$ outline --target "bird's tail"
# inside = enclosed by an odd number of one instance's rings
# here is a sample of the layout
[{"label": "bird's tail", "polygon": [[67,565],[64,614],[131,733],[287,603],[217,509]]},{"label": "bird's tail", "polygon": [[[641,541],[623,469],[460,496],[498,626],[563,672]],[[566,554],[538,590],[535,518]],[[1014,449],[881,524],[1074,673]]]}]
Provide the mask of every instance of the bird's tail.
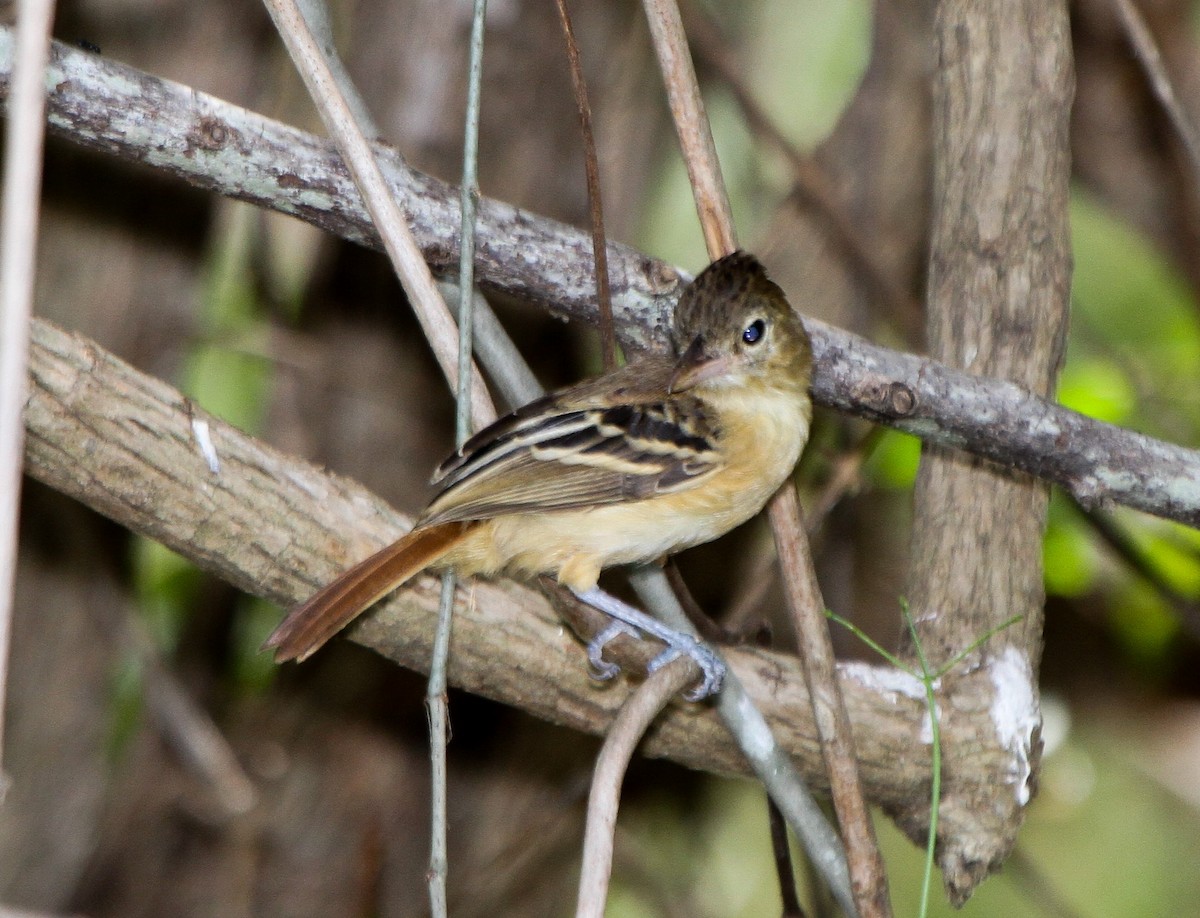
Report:
[{"label": "bird's tail", "polygon": [[275,649],[275,661],[304,660],[371,605],[444,556],[463,539],[473,524],[457,521],[416,528],[398,540],[348,570],[305,602],[293,608],[265,641],[262,649]]}]

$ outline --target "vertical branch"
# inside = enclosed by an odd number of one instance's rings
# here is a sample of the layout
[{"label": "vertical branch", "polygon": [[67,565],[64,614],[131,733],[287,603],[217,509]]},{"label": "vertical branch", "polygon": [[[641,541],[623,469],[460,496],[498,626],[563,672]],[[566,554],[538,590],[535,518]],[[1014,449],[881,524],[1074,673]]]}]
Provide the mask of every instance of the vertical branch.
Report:
[{"label": "vertical branch", "polygon": [[[932,357],[981,375],[1005,378],[1044,396],[1052,392],[1062,354],[1070,284],[1068,123],[1074,86],[1069,23],[1064,0],[1015,0],[1002,6],[979,0],[940,0],[935,16],[938,63],[934,84],[935,206],[929,273],[928,335]],[[916,487],[910,576],[907,588],[920,641],[935,668],[1014,615],[1022,622],[994,637],[976,655],[977,665],[957,669],[945,678],[942,689],[957,696],[952,710],[991,711],[995,747],[1011,757],[1012,783],[981,787],[971,794],[949,781],[941,807],[942,840],[937,851],[949,894],[958,903],[1008,855],[1029,799],[1039,754],[1036,684],[1044,595],[1041,548],[1048,494],[1045,484],[949,450],[924,446]],[[948,775],[954,773],[956,756],[971,754],[949,742],[943,751]],[[923,835],[921,813],[901,821],[914,838]]]},{"label": "vertical branch", "polygon": [[688,175],[708,253],[713,260],[736,251],[738,246],[732,211],[686,38],[681,17],[676,0],[644,0],[644,6]]},{"label": "vertical branch", "polygon": [[[470,388],[474,318],[474,267],[476,216],[479,197],[478,178],[478,140],[486,0],[475,0],[470,37],[460,205],[460,238],[458,332],[458,374],[456,394],[456,447],[462,447],[471,433]],[[446,571],[442,576],[439,610],[426,698],[430,729],[431,783],[431,839],[428,881],[433,918],[444,918],[447,913],[446,880],[448,869],[447,842],[447,757],[448,729],[447,667],[452,626],[456,578],[453,571]]]},{"label": "vertical branch", "polygon": [[[20,488],[24,454],[24,429],[22,414],[25,400],[41,182],[46,92],[44,84],[54,7],[53,0],[23,0],[18,4],[14,76],[10,99],[3,187],[3,212],[0,224],[0,768],[3,762],[3,729],[16,561]],[[8,780],[0,771],[0,800]]]},{"label": "vertical branch", "polygon": [[[859,777],[848,713],[835,677],[835,660],[819,590],[793,484],[787,482],[770,501],[769,515],[779,552],[789,606],[798,638],[829,778],[834,805],[845,839],[854,902],[862,916],[890,915],[890,904],[886,876]],[[675,0],[645,0],[646,10],[694,194],[710,257],[716,258],[737,248],[731,209]]]},{"label": "vertical branch", "polygon": [[591,112],[578,45],[576,41],[566,0],[556,0],[565,39],[573,89],[580,119],[581,132],[584,144],[587,187],[591,215],[592,242],[596,277],[597,301],[604,367],[607,372],[615,369],[617,357],[607,258],[607,247],[597,155],[591,119]]}]

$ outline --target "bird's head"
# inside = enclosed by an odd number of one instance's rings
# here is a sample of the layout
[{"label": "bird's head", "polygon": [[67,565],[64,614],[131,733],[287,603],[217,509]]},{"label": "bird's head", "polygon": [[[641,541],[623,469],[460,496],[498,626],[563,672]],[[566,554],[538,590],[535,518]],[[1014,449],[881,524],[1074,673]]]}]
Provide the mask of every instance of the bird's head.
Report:
[{"label": "bird's head", "polygon": [[676,310],[675,321],[678,361],[669,386],[674,393],[700,386],[714,388],[769,382],[774,385],[795,384],[806,390],[811,376],[812,358],[811,341],[798,315],[792,309],[780,288],[769,278],[760,262],[752,255],[739,251],[709,264],[684,291]]}]

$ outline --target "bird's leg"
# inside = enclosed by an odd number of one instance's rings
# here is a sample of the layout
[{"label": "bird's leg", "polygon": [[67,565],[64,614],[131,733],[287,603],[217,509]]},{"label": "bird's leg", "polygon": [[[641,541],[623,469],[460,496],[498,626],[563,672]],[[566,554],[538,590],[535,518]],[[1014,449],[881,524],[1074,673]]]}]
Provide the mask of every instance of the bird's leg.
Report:
[{"label": "bird's leg", "polygon": [[608,679],[617,673],[618,667],[603,660],[601,655],[604,647],[622,632],[638,639],[648,635],[662,642],[667,646],[650,664],[649,669],[652,673],[677,657],[685,654],[694,660],[704,675],[703,682],[685,696],[690,700],[697,701],[719,692],[725,673],[725,666],[714,651],[692,636],[671,628],[644,612],[595,587],[585,591],[571,590],[579,600],[613,618],[614,622],[600,632],[588,645],[589,660],[600,679]]}]

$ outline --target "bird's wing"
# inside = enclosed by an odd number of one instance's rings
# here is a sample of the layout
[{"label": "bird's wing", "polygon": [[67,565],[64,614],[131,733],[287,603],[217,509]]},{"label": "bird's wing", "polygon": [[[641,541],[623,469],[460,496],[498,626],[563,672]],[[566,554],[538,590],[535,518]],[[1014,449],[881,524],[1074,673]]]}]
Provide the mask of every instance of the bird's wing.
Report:
[{"label": "bird's wing", "polygon": [[503,514],[577,508],[638,500],[689,487],[716,471],[722,462],[715,443],[719,433],[700,401],[690,396],[649,395],[632,386],[600,392],[581,387],[537,400],[476,435],[438,469],[434,480],[442,489],[423,514],[422,524],[488,518]]}]

